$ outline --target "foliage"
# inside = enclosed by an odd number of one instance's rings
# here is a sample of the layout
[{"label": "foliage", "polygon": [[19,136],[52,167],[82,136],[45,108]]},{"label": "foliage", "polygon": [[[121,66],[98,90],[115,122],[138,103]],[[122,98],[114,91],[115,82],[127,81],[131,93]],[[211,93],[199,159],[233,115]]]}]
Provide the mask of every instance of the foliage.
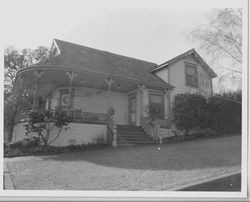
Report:
[{"label": "foliage", "polygon": [[15,80],[16,74],[19,70],[24,68],[33,64],[45,61],[49,56],[49,49],[45,47],[41,46],[40,45],[37,49],[31,50],[33,49],[24,49],[20,51],[11,46],[10,46],[4,50],[4,74],[5,90],[10,91],[12,90],[13,84]]},{"label": "foliage", "polygon": [[40,139],[35,137],[31,137],[33,138],[26,138],[22,140],[15,142],[7,144],[4,148],[4,153],[14,153],[14,154],[31,152],[35,150],[39,147],[40,143]]},{"label": "foliage", "polygon": [[[55,112],[54,111],[42,109],[40,109],[36,110],[30,111],[29,116],[29,121],[25,125],[26,135],[38,137],[45,146],[49,145],[57,139],[61,133],[62,130],[67,130],[68,120],[67,116],[65,112],[59,110]],[[51,131],[55,128],[59,129],[58,130],[57,134],[52,138],[52,136]]]},{"label": "foliage", "polygon": [[178,129],[183,130],[185,130],[186,135],[190,129],[195,128],[206,128],[208,123],[207,121],[207,117],[208,115],[206,109],[206,98],[200,94],[179,94],[175,96],[175,97],[173,109],[174,121],[174,123]]},{"label": "foliage", "polygon": [[88,144],[74,145],[73,144],[71,145],[59,147],[53,146],[46,146],[42,145],[36,146],[30,146],[24,141],[17,141],[19,142],[12,143],[5,145],[4,150],[4,155],[9,156],[31,155],[36,154],[50,154],[61,152],[76,151],[80,151],[92,149],[105,146],[105,145]]},{"label": "foliage", "polygon": [[184,130],[187,135],[191,130],[196,131],[197,135],[202,136],[207,133],[212,133],[213,130],[220,134],[239,133],[241,132],[241,92],[239,91],[237,92],[228,92],[221,95],[217,94],[211,97],[207,100],[202,95],[196,94],[180,94],[176,95],[174,102],[173,110],[174,122],[175,126],[180,130]]},{"label": "foliage", "polygon": [[12,141],[11,140],[13,130],[15,123],[15,118],[17,110],[17,108],[16,97],[13,95],[11,95],[7,97],[3,97],[5,98],[4,101],[4,131],[8,133],[8,142]]},{"label": "foliage", "polygon": [[195,43],[199,43],[200,47],[199,49],[204,52],[204,55],[209,56],[211,63],[217,62],[217,69],[220,73],[219,82],[223,82],[226,78],[232,80],[236,83],[240,83],[241,78],[242,48],[242,9],[237,9],[226,8],[222,9],[214,9],[208,17],[209,23],[201,25],[195,28],[187,34],[187,38],[191,41]]},{"label": "foliage", "polygon": [[106,145],[106,141],[105,140],[104,135],[100,135],[102,136],[96,136],[98,137],[94,138],[93,139],[94,144],[99,145]]},{"label": "foliage", "polygon": [[[23,106],[30,106],[30,94],[29,96],[22,90],[17,91],[13,89],[13,85],[15,80],[16,74],[19,70],[25,67],[35,63],[45,61],[48,57],[49,52],[48,48],[43,47],[41,46],[34,50],[28,49],[24,49],[20,51],[10,46],[4,50],[4,110],[4,131],[9,134],[8,138],[10,142],[12,137],[13,129],[15,122],[15,117],[17,112],[17,108]],[[23,94],[25,96],[19,96]]]},{"label": "foliage", "polygon": [[239,91],[237,92],[232,92],[224,93],[221,95],[216,95],[210,98],[208,102],[209,120],[209,124],[210,128],[222,134],[229,133],[240,133],[241,131],[241,114],[242,108],[240,103],[241,101],[241,92]]}]

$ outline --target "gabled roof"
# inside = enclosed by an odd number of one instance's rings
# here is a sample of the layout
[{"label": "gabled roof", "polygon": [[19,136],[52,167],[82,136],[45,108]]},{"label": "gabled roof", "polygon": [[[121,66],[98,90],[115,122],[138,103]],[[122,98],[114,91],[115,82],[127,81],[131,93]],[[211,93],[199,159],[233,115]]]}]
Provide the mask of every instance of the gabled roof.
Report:
[{"label": "gabled roof", "polygon": [[48,60],[42,63],[33,66],[50,65],[54,65],[58,66],[71,67],[73,72],[74,68],[75,68],[90,72],[95,73],[122,78],[139,81],[164,87],[168,88],[172,88],[172,86],[164,81],[160,78],[154,74],[150,72],[150,70],[157,67],[157,64],[128,57],[119,55],[105,51],[103,51],[72,43],[56,39],[54,39],[53,46],[57,49],[56,54],[51,56]]},{"label": "gabled roof", "polygon": [[215,72],[212,69],[203,59],[195,50],[196,49],[192,49],[185,52],[163,63],[157,67],[151,70],[151,72],[155,72],[154,73],[163,69],[169,67],[182,59],[183,59],[190,56],[199,64],[204,68],[204,70],[210,74],[212,78],[216,77],[217,76]]}]

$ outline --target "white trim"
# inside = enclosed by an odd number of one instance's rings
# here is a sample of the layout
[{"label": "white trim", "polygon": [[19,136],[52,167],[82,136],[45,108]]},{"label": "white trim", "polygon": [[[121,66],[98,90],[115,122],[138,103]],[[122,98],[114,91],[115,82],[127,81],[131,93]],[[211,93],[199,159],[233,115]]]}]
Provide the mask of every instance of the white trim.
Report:
[{"label": "white trim", "polygon": [[169,63],[168,63],[161,65],[156,68],[152,69],[151,72],[157,71],[158,70],[166,66],[168,66]]},{"label": "white trim", "polygon": [[55,39],[53,39],[52,45],[50,51],[52,53],[54,48],[56,48],[58,52],[56,55],[57,55],[61,54],[61,50],[60,50],[58,45],[57,44]]},{"label": "white trim", "polygon": [[194,57],[194,61],[196,59],[198,59],[198,61],[196,61],[203,69],[209,73],[212,78],[218,77],[217,76],[217,75],[213,70],[206,62],[196,51],[197,50],[192,49],[191,50],[184,53],[169,60],[167,61],[170,61],[166,63],[161,65],[160,66],[155,68],[150,71],[153,73],[159,70],[160,72],[163,68],[163,67],[167,66],[167,67],[171,66],[172,63],[176,63],[179,60],[183,60],[187,57],[189,56]]},{"label": "white trim", "polygon": [[[82,73],[99,76],[105,78],[107,78],[108,77],[113,79],[117,79],[134,83],[139,83],[150,86],[162,88],[170,88],[168,89],[174,88],[173,86],[167,83],[160,85],[162,84],[156,84],[138,80],[130,78],[127,78],[104,74],[97,72],[92,72],[84,70],[82,68],[74,66],[74,72],[78,73]],[[64,70],[66,71],[71,70],[72,72],[72,67],[68,66],[56,65],[34,65],[27,68],[22,69],[17,72],[17,77],[20,75],[25,72],[35,70],[33,69],[43,70],[45,69],[50,70],[54,68],[54,70],[57,69]]]}]

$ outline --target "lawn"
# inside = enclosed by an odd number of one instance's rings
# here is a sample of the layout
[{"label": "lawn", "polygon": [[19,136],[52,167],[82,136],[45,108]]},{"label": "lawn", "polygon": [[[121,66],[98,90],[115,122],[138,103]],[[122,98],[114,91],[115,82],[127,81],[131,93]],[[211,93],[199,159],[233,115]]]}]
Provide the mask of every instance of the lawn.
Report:
[{"label": "lawn", "polygon": [[103,190],[165,190],[176,189],[177,187],[215,177],[225,174],[240,171],[241,167],[241,136],[235,135],[233,136],[195,140],[187,142],[183,142],[161,145],[153,145],[111,148],[53,155],[45,156],[33,156],[25,157],[5,158],[5,162],[12,176],[15,189],[24,190]]}]

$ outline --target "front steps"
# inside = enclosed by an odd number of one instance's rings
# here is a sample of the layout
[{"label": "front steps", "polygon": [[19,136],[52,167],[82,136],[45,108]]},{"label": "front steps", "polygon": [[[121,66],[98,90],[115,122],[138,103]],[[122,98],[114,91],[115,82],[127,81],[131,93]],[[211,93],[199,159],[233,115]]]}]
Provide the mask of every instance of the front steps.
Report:
[{"label": "front steps", "polygon": [[120,146],[126,146],[139,145],[148,144],[152,144],[154,143],[152,139],[148,136],[146,134],[140,126],[121,125],[117,125],[117,145]]}]

